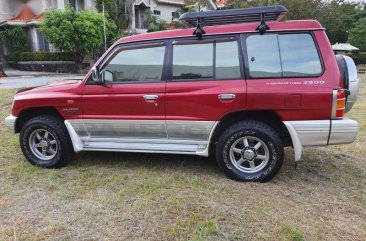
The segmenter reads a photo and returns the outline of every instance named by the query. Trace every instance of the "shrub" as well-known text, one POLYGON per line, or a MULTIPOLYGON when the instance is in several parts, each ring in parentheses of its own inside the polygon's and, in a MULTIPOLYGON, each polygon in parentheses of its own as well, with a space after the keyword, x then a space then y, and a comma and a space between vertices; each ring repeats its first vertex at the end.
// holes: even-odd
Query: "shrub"
POLYGON ((366 52, 363 52, 359 53, 353 53, 348 55, 352 58, 353 58, 353 59, 357 65, 364 64, 366 64, 366 52))
POLYGON ((16 62, 23 61, 73 61, 73 57, 72 53, 66 52, 15 52, 7 56, 7 60, 16 62))

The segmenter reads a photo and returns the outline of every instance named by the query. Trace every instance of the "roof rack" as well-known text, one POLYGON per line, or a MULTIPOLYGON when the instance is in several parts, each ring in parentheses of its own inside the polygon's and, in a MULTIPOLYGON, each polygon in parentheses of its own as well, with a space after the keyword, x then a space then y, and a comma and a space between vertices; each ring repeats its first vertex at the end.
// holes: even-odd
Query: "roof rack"
POLYGON ((202 34, 204 34, 203 26, 210 26, 232 24, 245 23, 256 22, 260 22, 260 24, 256 30, 263 34, 270 28, 266 25, 266 21, 280 21, 285 16, 288 11, 285 6, 278 6, 258 7, 252 8, 234 9, 202 12, 184 13, 179 19, 179 20, 197 28, 194 33, 198 38, 202 38, 202 34))

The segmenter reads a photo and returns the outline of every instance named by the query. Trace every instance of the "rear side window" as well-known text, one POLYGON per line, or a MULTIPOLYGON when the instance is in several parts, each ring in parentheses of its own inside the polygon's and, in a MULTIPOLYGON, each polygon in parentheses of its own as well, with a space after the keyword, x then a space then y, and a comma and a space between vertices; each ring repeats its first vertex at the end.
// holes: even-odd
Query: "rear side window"
POLYGON ((318 52, 311 34, 303 34, 275 34, 257 35, 249 36, 246 41, 247 49, 248 53, 249 71, 250 76, 254 78, 296 77, 319 76, 322 72, 322 66, 318 52))
POLYGON ((231 41, 229 42, 222 42, 204 43, 176 45, 173 46, 173 80, 218 79, 240 79, 241 77, 240 65, 238 47, 238 41, 231 41))
POLYGON ((206 44, 201 44, 179 45, 175 45, 173 55, 173 80, 182 79, 192 79, 209 78, 213 78, 213 62, 214 56, 213 47, 213 43, 206 44))

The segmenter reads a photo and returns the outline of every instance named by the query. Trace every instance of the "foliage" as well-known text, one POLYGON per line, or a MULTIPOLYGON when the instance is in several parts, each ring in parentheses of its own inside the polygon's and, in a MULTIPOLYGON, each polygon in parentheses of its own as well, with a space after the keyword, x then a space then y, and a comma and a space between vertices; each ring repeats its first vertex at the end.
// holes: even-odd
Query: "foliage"
POLYGON ((11 52, 23 51, 27 51, 29 50, 29 46, 28 46, 26 34, 22 27, 21 27, 15 26, 17 27, 12 27, 8 28, 0 33, 0 42, 4 44, 8 49, 11 52))
MULTIPOLYGON (((356 23, 354 27, 349 31, 349 39, 348 39, 351 44, 357 47, 362 51, 366 51, 366 16, 365 18, 359 19, 356 23)), ((366 61, 362 62, 365 63, 366 63, 366 61)))
POLYGON ((342 0, 331 0, 327 1, 323 0, 255 0, 251 1, 247 0, 228 0, 226 5, 230 8, 262 6, 271 5, 285 5, 289 11, 286 18, 291 20, 304 19, 313 19, 317 20, 325 27, 329 38, 332 43, 341 42, 346 42, 348 38, 348 32, 360 18, 366 17, 366 9, 358 2, 342 0))
MULTIPOLYGON (((99 50, 104 43, 104 33, 103 22, 104 18, 102 14, 91 11, 76 11, 71 8, 69 8, 63 11, 55 9, 46 12, 40 29, 45 38, 57 48, 72 53, 75 63, 80 64, 86 54, 99 50)), ((116 30, 116 25, 111 21, 105 18, 107 38, 111 41, 116 30)))
POLYGON ((7 56, 7 60, 16 62, 20 61, 72 61, 73 57, 72 53, 66 52, 13 52, 7 56))
POLYGON ((103 2, 104 1, 105 12, 108 18, 110 18, 116 25, 118 29, 127 29, 128 27, 128 17, 126 13, 127 13, 127 5, 125 0, 100 0, 96 0, 96 6, 98 11, 102 13, 103 5, 102 6, 103 2))
POLYGON ((165 20, 161 19, 160 18, 160 17, 155 15, 151 12, 149 12, 147 17, 148 27, 148 28, 147 32, 153 32, 167 30, 169 29, 169 25, 168 24, 165 20))
POLYGON ((358 65, 362 64, 366 64, 366 52, 361 52, 363 53, 353 53, 349 55, 355 62, 358 65))
POLYGON ((194 5, 196 4, 198 8, 198 9, 196 10, 201 11, 201 8, 204 7, 209 7, 210 5, 210 0, 185 0, 185 4, 190 5, 194 5))

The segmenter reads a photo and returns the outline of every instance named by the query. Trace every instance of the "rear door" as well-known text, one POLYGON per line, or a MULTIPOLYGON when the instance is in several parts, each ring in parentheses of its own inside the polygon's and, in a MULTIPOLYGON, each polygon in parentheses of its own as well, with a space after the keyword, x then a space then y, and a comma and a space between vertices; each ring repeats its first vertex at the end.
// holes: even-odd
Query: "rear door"
POLYGON ((166 121, 168 138, 172 139, 202 141, 207 141, 210 133, 215 123, 224 115, 230 112, 244 108, 246 103, 246 86, 242 64, 242 58, 238 36, 226 36, 200 40, 193 38, 170 42, 170 72, 166 87, 166 121))

